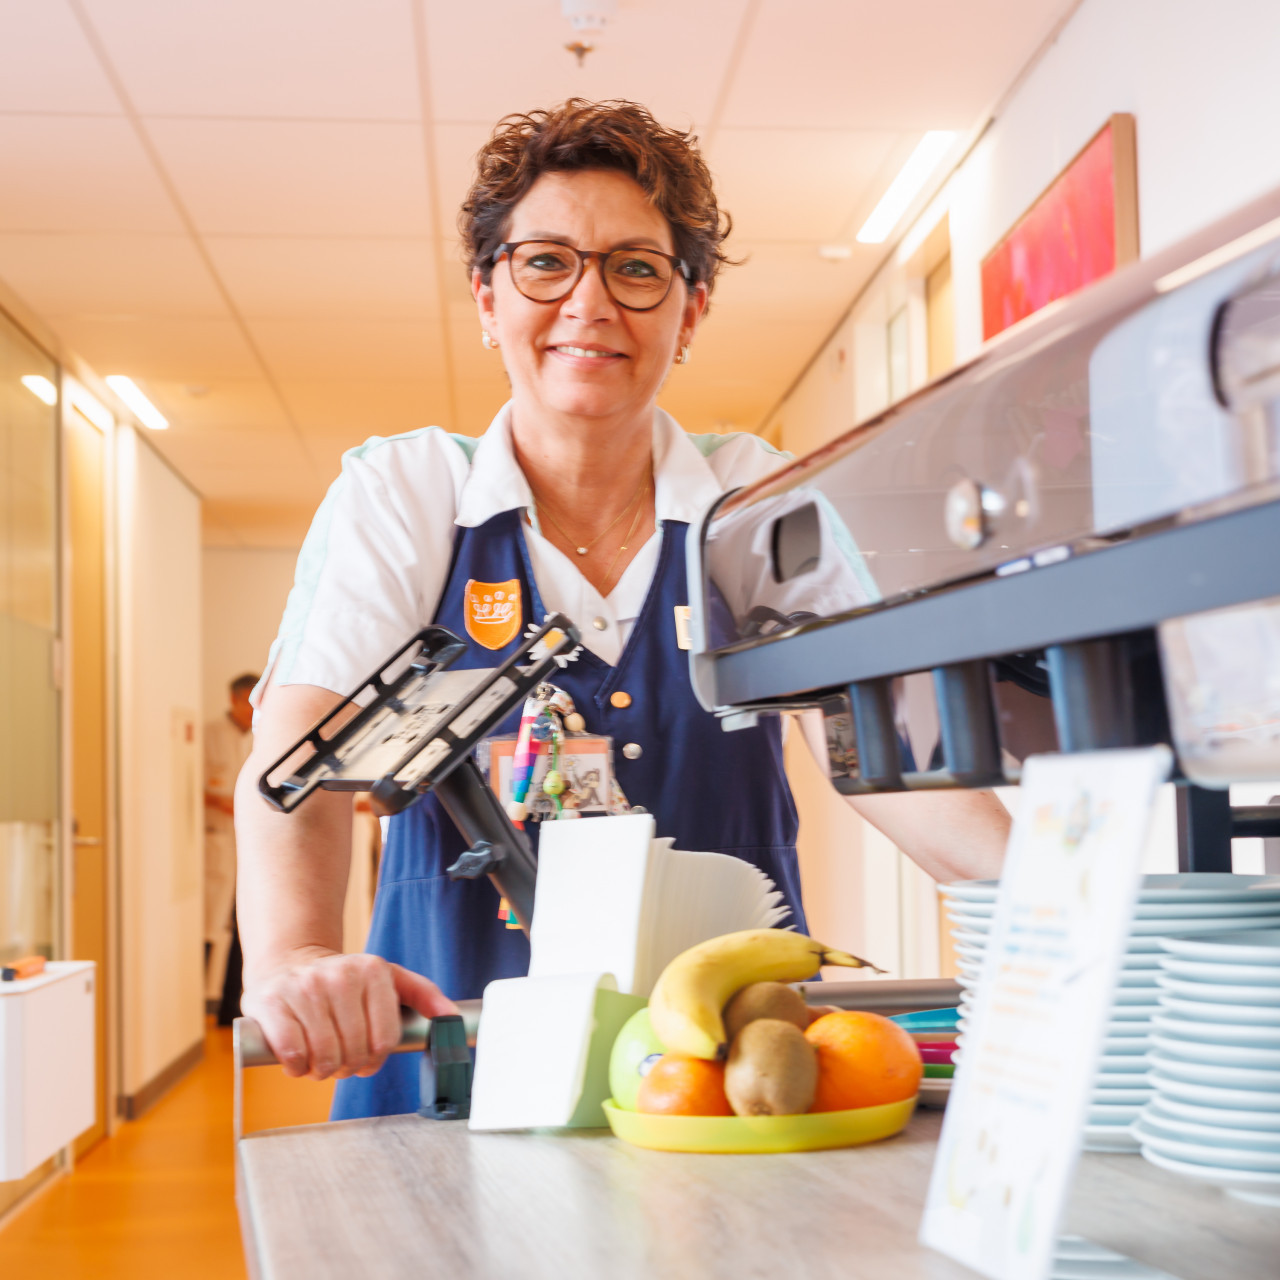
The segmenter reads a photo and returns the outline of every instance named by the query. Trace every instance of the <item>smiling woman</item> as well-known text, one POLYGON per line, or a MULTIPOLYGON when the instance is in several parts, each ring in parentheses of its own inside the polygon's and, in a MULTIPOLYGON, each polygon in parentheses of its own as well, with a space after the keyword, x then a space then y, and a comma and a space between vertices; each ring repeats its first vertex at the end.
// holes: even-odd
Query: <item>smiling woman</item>
MULTIPOLYGON (((794 806, 786 781, 777 719, 727 735, 693 697, 676 621, 687 604, 684 545, 687 528, 718 495, 773 471, 780 457, 755 435, 689 437, 655 402, 673 364, 684 363, 707 306, 728 229, 694 138, 662 125, 635 103, 570 101, 556 109, 507 118, 482 150, 461 221, 481 339, 503 361, 512 396, 478 443, 428 428, 354 449, 312 526, 258 702, 255 749, 237 787, 238 912, 246 962, 244 1003, 291 1074, 339 1075, 334 1114, 344 1117, 414 1110, 418 1067, 405 1055, 383 1062, 398 1037, 400 1002, 430 1015, 528 968, 528 940, 506 927, 488 880, 451 882, 444 872, 465 846, 433 794, 391 819, 367 955, 341 955, 341 917, 349 848, 350 796, 322 791, 289 817, 268 810, 255 791, 259 774, 405 639, 432 621, 473 640, 457 667, 494 667, 513 653, 525 627, 558 610, 583 629, 584 652, 557 677, 592 731, 622 743, 616 774, 628 799, 655 814, 660 833, 688 849, 719 850, 751 862, 773 880, 803 931, 794 806), (500 601, 503 626, 484 626, 500 601)), ((946 798, 880 798, 875 820, 905 847, 953 875, 994 875, 1007 826, 995 799, 966 791, 946 798), (946 832, 946 858, 933 857, 947 806, 965 818, 946 832)))

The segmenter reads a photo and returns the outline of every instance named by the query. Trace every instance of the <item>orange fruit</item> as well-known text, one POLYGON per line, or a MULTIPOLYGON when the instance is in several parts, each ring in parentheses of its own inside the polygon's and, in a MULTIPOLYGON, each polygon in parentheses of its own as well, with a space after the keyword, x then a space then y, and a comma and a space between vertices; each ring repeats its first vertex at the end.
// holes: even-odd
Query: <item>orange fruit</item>
POLYGON ((914 1041, 902 1027, 882 1015, 861 1011, 836 1011, 813 1021, 804 1034, 817 1050, 819 1071, 812 1112, 834 1111, 882 1105, 905 1100, 917 1095, 923 1072, 922 1059, 914 1041))
POLYGON ((667 1052, 652 1067, 640 1084, 636 1101, 636 1111, 649 1114, 699 1116, 731 1116, 733 1112, 725 1093, 724 1083, 725 1063, 667 1052))

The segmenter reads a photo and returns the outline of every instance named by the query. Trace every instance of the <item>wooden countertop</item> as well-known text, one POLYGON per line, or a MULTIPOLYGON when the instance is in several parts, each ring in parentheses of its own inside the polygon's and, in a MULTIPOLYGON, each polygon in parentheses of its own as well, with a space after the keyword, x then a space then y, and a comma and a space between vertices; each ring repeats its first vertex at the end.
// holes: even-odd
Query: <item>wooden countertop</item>
MULTIPOLYGON (((720 1156, 651 1152, 628 1146, 601 1130, 568 1135, 471 1133, 461 1124, 401 1116, 261 1132, 242 1139, 238 1155, 238 1200, 251 1273, 259 1280, 429 1280, 437 1276, 460 1280, 747 1280, 751 1277, 865 1280, 972 1280, 972 1272, 917 1244, 916 1238, 941 1118, 940 1112, 920 1111, 904 1134, 871 1147, 790 1155, 720 1156)), ((1186 1280, 1275 1280, 1280 1268, 1280 1211, 1237 1202, 1218 1191, 1165 1173, 1134 1155, 1085 1155, 1066 1229, 1186 1280)))

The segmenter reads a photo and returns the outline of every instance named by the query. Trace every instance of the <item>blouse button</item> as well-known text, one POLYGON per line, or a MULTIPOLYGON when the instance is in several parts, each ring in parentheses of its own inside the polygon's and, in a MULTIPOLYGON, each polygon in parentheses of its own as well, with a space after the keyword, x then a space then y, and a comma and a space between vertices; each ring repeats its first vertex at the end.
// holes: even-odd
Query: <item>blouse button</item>
POLYGON ((624 691, 619 690, 611 694, 609 699, 611 706, 617 709, 625 709, 632 705, 632 698, 630 694, 624 691))
POLYGON ((636 743, 626 743, 622 750, 625 757, 629 760, 634 760, 639 758, 642 754, 642 747, 636 743))
POLYGON ((603 631, 607 629, 608 624, 606 619, 602 617, 595 617, 592 622, 592 626, 598 631, 603 631))

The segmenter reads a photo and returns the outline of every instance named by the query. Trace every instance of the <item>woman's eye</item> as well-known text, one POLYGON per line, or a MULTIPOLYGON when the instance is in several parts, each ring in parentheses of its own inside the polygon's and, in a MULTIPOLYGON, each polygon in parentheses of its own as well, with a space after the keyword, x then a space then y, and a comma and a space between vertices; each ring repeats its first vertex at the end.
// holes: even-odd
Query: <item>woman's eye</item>
POLYGON ((636 258, 622 260, 615 264, 614 270, 616 274, 637 278, 651 277, 657 274, 654 265, 645 259, 636 258))
POLYGON ((537 270, 550 272, 567 270, 568 266, 564 259, 557 255, 550 253, 539 253, 528 259, 527 265, 537 270))

